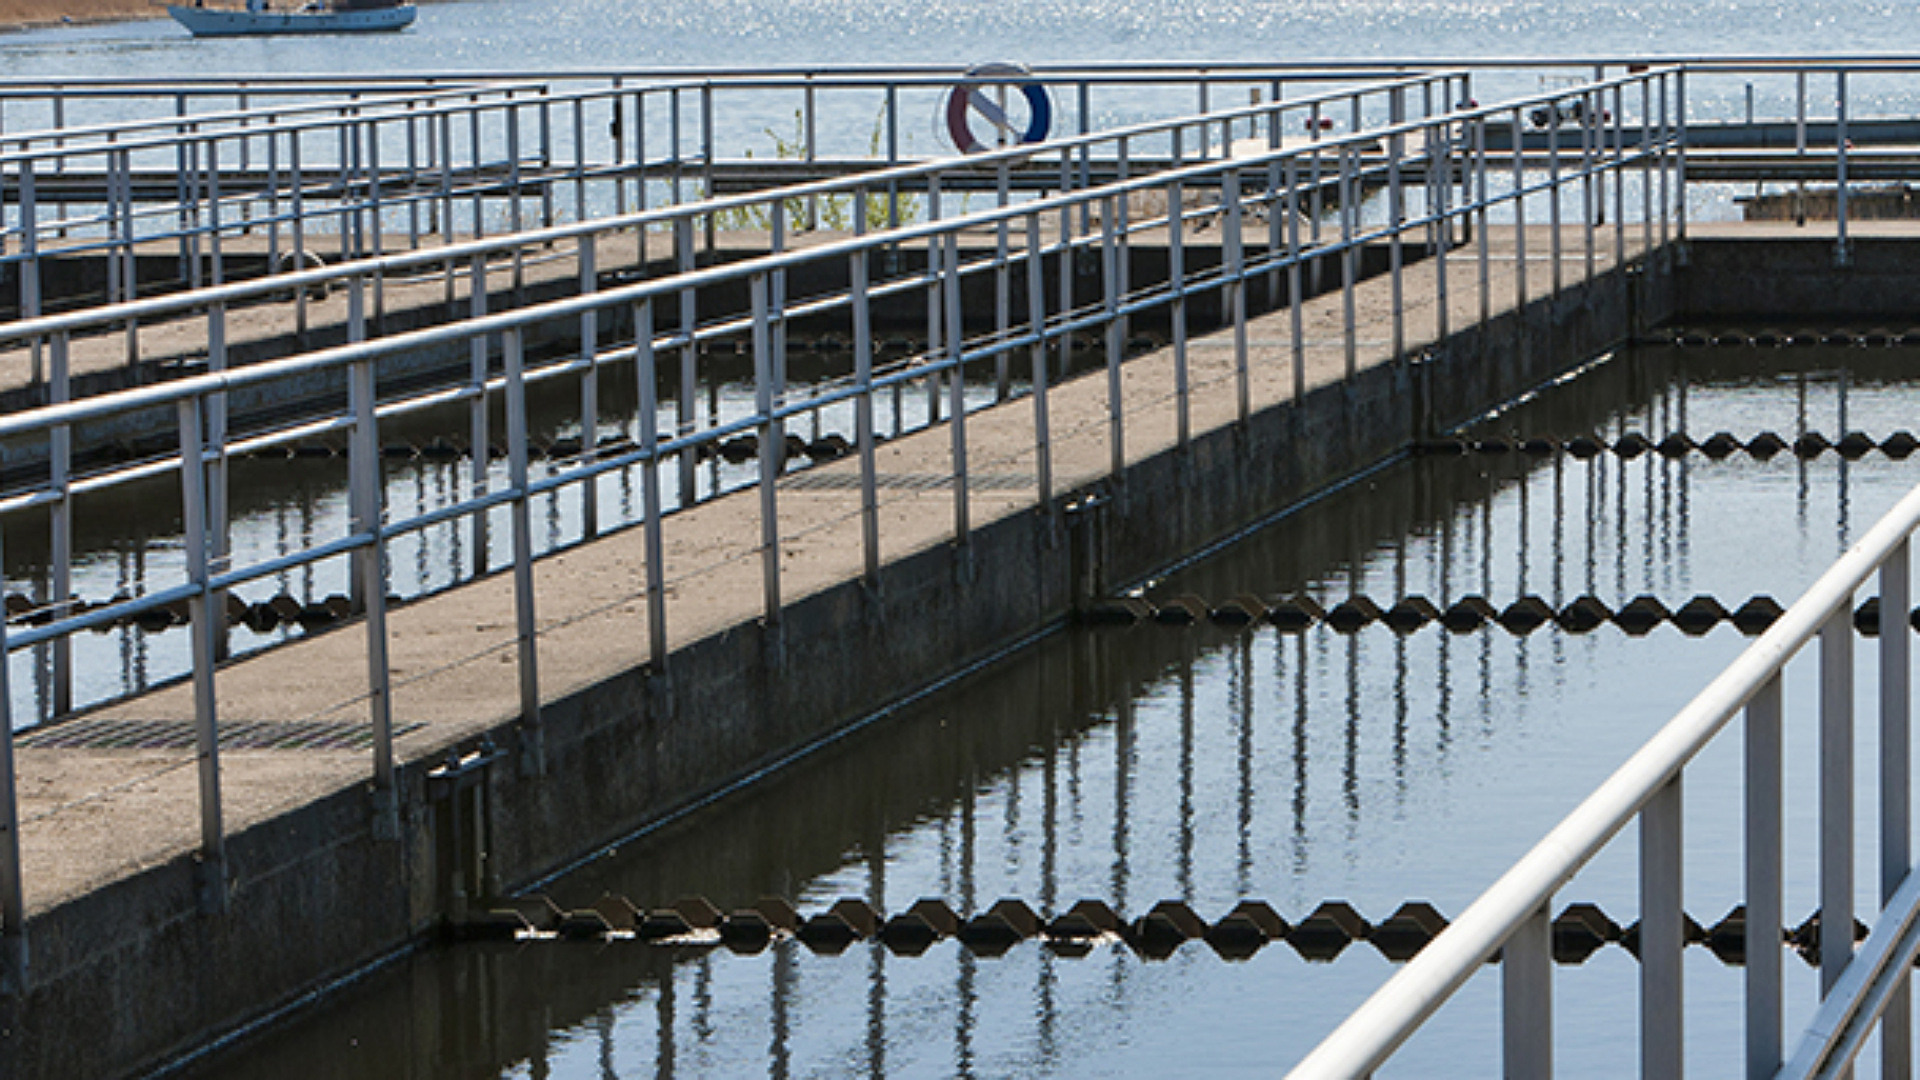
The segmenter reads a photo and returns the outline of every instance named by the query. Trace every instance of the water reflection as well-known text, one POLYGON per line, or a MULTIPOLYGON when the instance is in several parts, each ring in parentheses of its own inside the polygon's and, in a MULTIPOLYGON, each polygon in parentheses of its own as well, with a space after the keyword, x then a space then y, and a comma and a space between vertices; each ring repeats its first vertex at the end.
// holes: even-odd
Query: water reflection
MULTIPOLYGON (((1455 912, 1746 640, 1727 627, 1693 639, 1666 625, 1639 639, 1608 626, 1587 635, 1444 632, 1228 630, 1205 625, 1059 633, 965 684, 909 707, 738 797, 627 843, 547 887, 568 908, 617 892, 646 907, 701 893, 726 910, 775 894, 814 908, 855 895, 890 913, 932 895, 970 913, 1010 895, 1051 913, 1091 896, 1135 916, 1160 899, 1181 898, 1212 918, 1242 897, 1265 897, 1294 919, 1324 899, 1345 898, 1376 919, 1412 898, 1455 912)), ((1307 964, 1282 946, 1230 965, 1195 947, 1153 965, 1120 948, 1069 961, 1030 945, 988 961, 946 942, 915 959, 861 944, 834 958, 782 941, 758 956, 671 952, 638 945, 463 947, 416 956, 314 1018, 208 1069, 206 1075, 367 1076, 988 1075, 1274 1067, 1377 984, 1384 963, 1360 946, 1332 964, 1307 964)), ((1912 480, 1907 466, 1878 457, 1813 461, 1508 454, 1415 460, 1375 474, 1152 588, 1218 600, 1241 592, 1391 599, 1421 593, 1443 607, 1474 593, 1501 605, 1533 592, 1559 607, 1583 592, 1617 604, 1644 591, 1674 607, 1698 592, 1734 605, 1755 592, 1787 599, 1841 549, 1832 523, 1882 511, 1912 480)), ((1611 364, 1483 425, 1510 433, 1780 431, 1892 430, 1912 391, 1861 377, 1799 380, 1794 392, 1748 358, 1735 379, 1658 356, 1611 364)), ((1737 873, 1737 810, 1731 771, 1691 773, 1689 834, 1710 840, 1696 860, 1704 882, 1737 873)), ((1467 1005, 1452 1023, 1465 1034, 1408 1059, 1455 1074, 1493 1068, 1492 1008, 1467 1005)), ((1599 866, 1579 892, 1631 918, 1634 890, 1628 868, 1599 866)), ((1566 1066, 1599 1072, 1632 1066, 1597 1039, 1566 1066)), ((1700 1024, 1732 1023, 1732 993, 1702 999, 1700 1024)))

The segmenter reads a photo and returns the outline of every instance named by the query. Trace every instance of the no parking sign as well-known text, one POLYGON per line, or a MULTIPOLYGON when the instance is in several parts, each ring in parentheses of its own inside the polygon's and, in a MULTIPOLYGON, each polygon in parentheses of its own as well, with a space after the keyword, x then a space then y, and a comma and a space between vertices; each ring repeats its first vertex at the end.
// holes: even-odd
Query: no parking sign
POLYGON ((954 148, 961 153, 977 153, 996 145, 1044 141, 1050 130, 1053 104, 1044 86, 1032 79, 1030 71, 1021 64, 989 63, 975 66, 966 72, 967 81, 953 87, 945 104, 946 133, 954 148), (972 127, 976 116, 986 122, 990 130, 985 142, 976 136, 972 127))

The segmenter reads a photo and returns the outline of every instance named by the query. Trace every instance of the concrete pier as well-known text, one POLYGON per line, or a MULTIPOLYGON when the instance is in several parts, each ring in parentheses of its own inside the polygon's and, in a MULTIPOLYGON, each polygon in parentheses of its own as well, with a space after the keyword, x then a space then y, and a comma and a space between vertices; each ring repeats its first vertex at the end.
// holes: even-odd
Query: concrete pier
MULTIPOLYGON (((1084 377, 1052 391, 1057 499, 1040 506, 1033 483, 1031 402, 1020 400, 968 417, 973 531, 956 543, 951 506, 949 434, 943 426, 881 447, 885 564, 877 582, 863 582, 851 461, 795 472, 780 482, 787 605, 772 625, 760 618, 754 496, 744 492, 677 514, 667 553, 672 654, 664 671, 649 670, 638 533, 621 533, 539 563, 539 660, 547 693, 536 728, 518 718, 509 578, 492 578, 392 612, 402 776, 399 837, 377 835, 363 751, 229 749, 223 753, 230 866, 225 912, 207 913, 196 900, 194 758, 192 750, 19 749, 30 955, 27 993, 2 1003, 6 1076, 103 1075, 141 1069, 261 1017, 422 937, 470 892, 504 891, 753 776, 897 699, 1058 624, 1080 599, 1142 577, 1666 319, 1894 319, 1913 286, 1909 231, 1894 226, 1857 238, 1843 266, 1827 241, 1780 228, 1722 227, 1582 277, 1584 252, 1565 243, 1567 289, 1551 296, 1545 230, 1528 235, 1528 303, 1517 304, 1512 233, 1492 235, 1491 320, 1480 323, 1478 288, 1455 266, 1448 336, 1440 339, 1431 261, 1406 272, 1406 355, 1391 355, 1387 280, 1362 283, 1358 373, 1345 381, 1339 296, 1315 299, 1304 310, 1307 396, 1292 397, 1290 321, 1284 311, 1249 324, 1250 420, 1238 422, 1231 333, 1192 342, 1193 439, 1181 448, 1174 430, 1171 353, 1140 356, 1125 365, 1126 471, 1110 476, 1105 379, 1084 377)), ((223 722, 364 724, 362 631, 353 625, 223 668, 218 679, 223 722)), ((191 726, 191 692, 179 685, 96 711, 88 720, 191 726)))
MULTIPOLYGON (((30 955, 28 993, 5 1003, 9 1076, 106 1075, 166 1060, 420 939, 463 902, 518 885, 802 752, 879 708, 1059 624, 1080 600, 1146 575, 1496 404, 1673 314, 1675 248, 1634 254, 1553 296, 1548 261, 1530 253, 1527 304, 1517 304, 1512 232, 1491 236, 1490 321, 1479 322, 1480 293, 1457 265, 1443 340, 1430 260, 1405 272, 1406 355, 1392 355, 1390 283, 1361 284, 1358 371, 1344 380, 1343 310, 1337 293, 1304 306, 1307 396, 1293 399, 1289 318, 1283 311, 1249 324, 1250 419, 1238 422, 1231 333, 1191 343, 1192 441, 1177 444, 1170 349, 1124 365, 1125 472, 1111 476, 1106 379, 1082 377, 1051 392, 1056 499, 1036 502, 1031 401, 1021 399, 968 417, 971 533, 953 534, 950 433, 944 425, 879 448, 885 562, 877 581, 863 583, 853 462, 814 467, 780 480, 785 606, 774 624, 760 618, 756 496, 743 492, 682 512, 668 532, 668 626, 676 646, 664 671, 649 670, 639 531, 618 534, 537 563, 543 699, 537 726, 519 719, 510 575, 499 575, 390 613, 401 774, 399 837, 377 835, 366 753, 343 749, 222 751, 230 879, 223 913, 198 905, 193 750, 19 749, 30 955)), ((217 677, 222 722, 365 724, 363 633, 352 625, 225 667, 217 677)), ((192 689, 180 684, 90 713, 90 721, 192 725, 192 689)), ((1564 244, 1566 281, 1582 280, 1584 254, 1575 238, 1564 244)), ((1546 230, 1533 229, 1526 250, 1547 252, 1546 230)))

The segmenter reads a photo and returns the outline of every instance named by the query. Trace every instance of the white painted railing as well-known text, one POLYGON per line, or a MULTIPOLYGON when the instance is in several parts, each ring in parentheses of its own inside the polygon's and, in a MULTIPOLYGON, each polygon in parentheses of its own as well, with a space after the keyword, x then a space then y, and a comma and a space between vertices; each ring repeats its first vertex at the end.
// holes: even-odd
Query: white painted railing
POLYGON ((1396 1049, 1492 958, 1500 958, 1504 1070, 1514 1078, 1552 1075, 1553 1044, 1551 919, 1555 896, 1622 831, 1638 831, 1640 907, 1640 1070, 1644 1076, 1677 1077, 1684 1073, 1682 789, 1688 765, 1738 717, 1744 716, 1745 1072, 1748 1077, 1844 1076, 1878 1021, 1884 1077, 1911 1074, 1910 972, 1920 951, 1920 876, 1914 873, 1910 846, 1911 636, 1903 618, 1911 599, 1911 538, 1920 521, 1920 487, 1909 493, 1724 671, 1291 1072, 1298 1079, 1366 1076, 1385 1066, 1396 1049), (1788 661, 1818 641, 1818 868, 1821 927, 1818 952, 1823 1005, 1787 1058, 1783 1029, 1782 677, 1788 661), (1855 781, 1854 596, 1877 579, 1883 623, 1878 639, 1879 886, 1884 908, 1865 943, 1855 952, 1855 781))

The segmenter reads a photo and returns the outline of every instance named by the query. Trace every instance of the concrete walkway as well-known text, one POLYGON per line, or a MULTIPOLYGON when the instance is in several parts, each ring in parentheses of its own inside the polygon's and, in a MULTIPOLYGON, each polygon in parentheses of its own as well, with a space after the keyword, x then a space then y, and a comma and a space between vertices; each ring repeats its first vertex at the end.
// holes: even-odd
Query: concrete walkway
MULTIPOLYGON (((18 750, 25 884, 32 913, 194 850, 199 830, 193 751, 22 748, 18 750)), ((397 751, 403 760, 433 759, 458 742, 516 718, 518 697, 511 576, 496 575, 390 612, 397 751)), ((641 530, 628 529, 537 563, 540 689, 552 700, 642 664, 649 655, 641 530)), ((748 489, 666 519, 667 623, 675 647, 752 622, 762 615, 758 498, 748 489)), ((356 623, 232 663, 219 672, 217 692, 222 723, 367 722, 365 638, 356 623)), ((779 487, 782 589, 788 602, 858 578, 862 569, 857 457, 788 474, 779 487)), ((225 820, 230 834, 370 779, 370 754, 338 750, 235 750, 221 753, 225 820)), ((944 426, 882 444, 877 453, 883 559, 895 559, 954 540, 952 486, 916 483, 951 472, 951 430, 944 426)), ((1018 399, 966 417, 973 523, 1036 511, 1032 401, 1018 399)), ((1107 476, 1109 465, 1107 380, 1095 372, 1053 389, 1050 397, 1055 493, 1069 491, 1107 476)), ((1174 355, 1167 349, 1129 360, 1123 368, 1124 446, 1129 462, 1152 457, 1176 445, 1174 355)), ((1193 432, 1233 425, 1237 411, 1233 336, 1229 331, 1194 340, 1189 350, 1193 432)), ((1252 320, 1247 331, 1250 407, 1257 412, 1293 396, 1293 340, 1287 311, 1252 320)), ((1337 291, 1304 305, 1305 383, 1310 389, 1339 381, 1346 364, 1343 302, 1337 291)), ((1392 283, 1383 275, 1356 289, 1357 363, 1362 368, 1391 363, 1392 283)), ((1409 355, 1438 338, 1437 263, 1429 259, 1406 268, 1401 309, 1409 355)), ((192 723, 191 687, 179 684, 93 711, 88 719, 192 723)), ((1447 320, 1456 331, 1481 317, 1480 274, 1471 245, 1449 255, 1447 320)), ((1495 315, 1517 306, 1515 238, 1511 229, 1490 233, 1486 304, 1495 315)), ((1535 228, 1526 236, 1528 298, 1547 296, 1553 280, 1548 231, 1535 228)), ((1587 264, 1577 231, 1567 230, 1561 265, 1566 282, 1579 280, 1587 264)), ((1614 236, 1600 232, 1595 269, 1612 267, 1614 236)), ((1626 237, 1631 258, 1640 252, 1637 227, 1626 237)))

